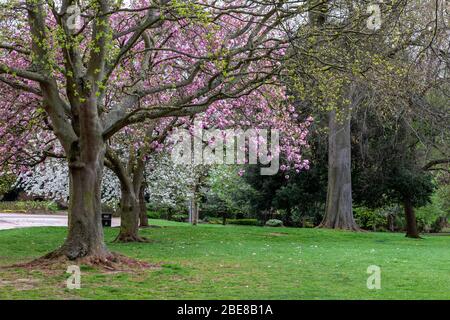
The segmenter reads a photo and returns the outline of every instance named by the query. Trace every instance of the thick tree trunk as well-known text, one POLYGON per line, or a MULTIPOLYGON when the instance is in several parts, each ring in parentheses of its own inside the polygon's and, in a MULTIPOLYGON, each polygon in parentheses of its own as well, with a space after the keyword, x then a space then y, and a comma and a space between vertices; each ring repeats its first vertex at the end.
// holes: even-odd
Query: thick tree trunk
MULTIPOLYGON (((344 103, 338 119, 336 110, 332 110, 329 114, 329 121, 328 180, 326 207, 325 215, 319 227, 325 228, 355 230, 360 230, 355 221, 353 216, 352 205, 351 166, 351 133, 350 129, 351 113, 351 108, 344 103)), ((328 4, 326 2, 318 3, 311 1, 311 5, 317 5, 317 8, 309 13, 309 20, 310 24, 322 29, 327 20, 329 12, 328 4)), ((355 107, 359 102, 359 98, 355 99, 356 88, 353 82, 349 88, 349 97, 355 107)))
POLYGON ((360 230, 353 217, 352 204, 351 167, 351 150, 350 113, 347 109, 343 111, 338 120, 336 111, 331 111, 329 117, 329 127, 328 174, 328 184, 325 216, 319 227, 336 229, 355 230, 360 230))
POLYGON ((82 258, 86 258, 93 262, 106 262, 113 258, 112 254, 108 251, 104 242, 103 229, 101 221, 101 187, 103 171, 104 155, 104 148, 101 143, 96 145, 92 143, 89 148, 82 153, 73 153, 69 160, 70 196, 68 213, 69 217, 68 234, 65 243, 57 250, 48 254, 45 258, 53 258, 64 256, 71 260, 82 258))
POLYGON ((139 215, 140 219, 140 227, 148 227, 149 225, 147 213, 147 208, 145 198, 145 185, 141 186, 139 194, 139 207, 140 211, 139 215))
POLYGON ((109 254, 104 243, 103 228, 101 222, 101 182, 103 171, 103 165, 100 163, 94 163, 80 169, 75 168, 70 168, 70 184, 71 194, 69 209, 70 221, 67 240, 63 246, 64 254, 70 259, 74 259, 89 256, 93 256, 102 259, 106 258, 109 254))
POLYGON ((41 265, 43 261, 56 259, 66 257, 71 260, 77 260, 77 263, 83 263, 108 266, 108 269, 115 268, 117 264, 135 265, 136 262, 119 254, 113 253, 108 250, 104 242, 103 227, 101 223, 101 186, 103 171, 104 153, 100 152, 97 157, 98 161, 69 162, 70 190, 68 235, 66 240, 62 247, 31 263, 37 263, 41 265))
POLYGON ((121 190, 120 210, 121 216, 121 224, 119 234, 115 240, 117 242, 144 242, 148 240, 139 236, 139 229, 141 206, 139 198, 141 190, 143 186, 143 182, 144 162, 140 160, 135 161, 134 149, 130 149, 130 153, 128 161, 128 166, 125 166, 117 155, 112 149, 108 148, 106 151, 107 165, 116 175, 120 182, 121 190))
POLYGON ((64 139, 64 135, 58 135, 66 151, 69 170, 70 187, 69 208, 68 213, 69 217, 68 232, 67 238, 61 248, 49 254, 45 258, 56 258, 64 255, 71 260, 82 258, 94 263, 107 263, 115 257, 108 251, 104 242, 103 228, 101 221, 101 189, 105 155, 105 144, 102 134, 103 130, 97 112, 95 96, 88 96, 86 103, 75 108, 76 112, 71 124, 78 138, 71 140, 70 144, 64 139))
POLYGON ((417 228, 417 224, 415 212, 412 203, 410 199, 405 199, 404 202, 404 207, 406 222, 406 237, 413 238, 420 238, 419 233, 417 228))
POLYGON ((136 194, 131 186, 127 186, 122 184, 121 187, 121 200, 120 204, 121 216, 121 222, 120 231, 115 241, 120 242, 142 242, 146 240, 146 239, 139 236, 139 229, 140 207, 139 200, 136 194))

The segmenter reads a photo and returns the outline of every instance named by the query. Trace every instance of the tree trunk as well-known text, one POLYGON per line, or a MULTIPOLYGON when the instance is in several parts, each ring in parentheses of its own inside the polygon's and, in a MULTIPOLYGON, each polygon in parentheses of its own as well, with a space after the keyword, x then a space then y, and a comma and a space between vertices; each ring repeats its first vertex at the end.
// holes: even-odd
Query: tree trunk
POLYGON ((392 214, 388 214, 387 218, 388 224, 388 230, 392 232, 396 231, 395 230, 395 216, 392 214))
MULTIPOLYGON (((326 206, 325 215, 319 227, 337 229, 355 230, 360 230, 355 221, 353 216, 352 205, 351 166, 351 133, 350 129, 351 113, 351 108, 343 102, 343 106, 340 116, 338 120, 336 109, 329 112, 329 121, 328 182, 326 206)), ((316 5, 317 8, 309 13, 309 23, 314 26, 322 30, 328 18, 329 12, 329 8, 327 2, 318 3, 314 1, 310 1, 312 5, 316 5)), ((356 88, 353 82, 349 88, 349 97, 352 102, 352 108, 359 103, 359 99, 355 99, 356 88)))
POLYGON ((336 111, 331 111, 329 115, 329 132, 328 169, 328 184, 325 216, 319 227, 336 229, 355 230, 360 230, 353 217, 352 204, 351 167, 351 148, 350 113, 348 109, 343 112, 342 119, 338 119, 336 111))
POLYGON ((139 200, 134 191, 133 187, 130 185, 121 184, 121 199, 120 203, 121 217, 121 221, 120 232, 115 241, 120 242, 143 242, 147 239, 142 238, 138 235, 139 231, 140 205, 139 200))
POLYGON ((196 225, 198 224, 199 214, 198 206, 195 194, 191 199, 190 202, 190 211, 189 209, 190 217, 190 222, 192 225, 196 225))
POLYGON ((97 163, 93 163, 81 169, 73 168, 69 169, 70 175, 70 202, 69 207, 70 223, 68 227, 68 236, 63 248, 65 247, 65 255, 71 260, 82 257, 89 256, 94 256, 100 259, 106 258, 109 254, 104 243, 103 227, 101 221, 101 183, 103 172, 103 166, 101 162, 97 163))
POLYGON ((420 238, 419 233, 417 228, 417 224, 415 212, 412 204, 411 200, 407 198, 407 199, 404 200, 404 207, 406 222, 406 237, 413 238, 420 238))
POLYGON ((147 208, 145 198, 145 187, 143 184, 140 189, 139 196, 139 202, 140 212, 139 217, 140 215, 140 227, 148 227, 149 225, 147 213, 147 208))
POLYGON ((69 219, 68 230, 68 234, 64 244, 57 250, 48 254, 44 257, 49 259, 64 256, 71 260, 82 258, 86 258, 93 262, 107 262, 114 257, 106 248, 101 220, 101 187, 103 171, 104 153, 104 149, 100 143, 96 145, 92 143, 89 149, 82 153, 72 154, 69 161, 70 196, 68 213, 69 219))
POLYGON ((144 162, 139 159, 136 164, 135 158, 134 149, 130 148, 130 153, 127 167, 123 164, 118 156, 111 148, 107 148, 106 152, 107 164, 110 169, 115 173, 120 182, 121 190, 120 210, 121 216, 121 224, 119 234, 115 240, 117 242, 144 242, 148 240, 138 235, 139 231, 140 214, 141 210, 140 197, 141 188, 143 188, 143 182, 144 162))
POLYGON ((67 237, 62 247, 44 257, 50 259, 65 256, 71 260, 82 258, 94 263, 106 263, 115 257, 106 248, 101 220, 101 189, 105 155, 105 144, 102 134, 102 129, 96 108, 95 97, 89 97, 86 103, 78 107, 76 115, 72 121, 72 125, 77 135, 77 139, 71 140, 70 144, 64 139, 64 135, 59 136, 61 142, 64 146, 66 152, 69 169, 70 191, 68 216, 69 220, 67 237))
POLYGON ((199 221, 199 205, 197 199, 195 199, 194 202, 194 225, 197 225, 199 221))

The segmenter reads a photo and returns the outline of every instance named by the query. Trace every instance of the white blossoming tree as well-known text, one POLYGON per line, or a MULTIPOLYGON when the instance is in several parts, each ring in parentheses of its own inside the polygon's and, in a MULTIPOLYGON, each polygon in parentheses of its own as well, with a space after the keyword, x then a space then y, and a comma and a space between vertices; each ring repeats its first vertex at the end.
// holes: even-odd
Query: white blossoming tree
POLYGON ((174 208, 186 204, 191 195, 192 190, 192 186, 195 180, 195 171, 193 166, 176 164, 171 161, 170 156, 166 152, 152 156, 147 163, 147 170, 148 174, 147 179, 147 190, 150 197, 150 204, 161 207, 174 208))
MULTIPOLYGON (((50 200, 67 203, 69 199, 69 176, 67 166, 63 159, 50 158, 42 163, 32 168, 28 171, 20 175, 17 181, 17 186, 23 188, 26 193, 30 195, 38 195, 50 200)), ((120 199, 120 188, 118 179, 116 177, 110 170, 105 168, 102 187, 102 203, 106 204, 116 209, 120 199)))

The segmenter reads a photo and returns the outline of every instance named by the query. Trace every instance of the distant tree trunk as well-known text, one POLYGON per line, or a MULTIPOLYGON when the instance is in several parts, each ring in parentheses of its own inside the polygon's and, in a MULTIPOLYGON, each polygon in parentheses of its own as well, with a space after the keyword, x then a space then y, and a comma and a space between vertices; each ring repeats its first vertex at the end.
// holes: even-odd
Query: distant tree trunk
POLYGON ((193 225, 197 225, 199 220, 199 210, 198 197, 200 185, 199 184, 195 184, 192 189, 192 195, 190 201, 189 218, 189 222, 193 225))
POLYGON ((195 200, 195 225, 197 225, 199 221, 199 217, 200 209, 199 204, 197 200, 195 200))
POLYGON ((121 217, 121 222, 120 231, 115 241, 122 242, 132 242, 141 240, 138 235, 139 229, 139 216, 140 210, 139 201, 133 189, 123 185, 121 187, 121 199, 120 203, 121 217))
POLYGON ((190 211, 189 209, 190 217, 190 222, 192 225, 196 225, 198 224, 199 216, 199 210, 197 200, 195 194, 190 200, 190 211))
POLYGON ((142 160, 138 159, 136 166, 132 165, 135 163, 134 154, 130 152, 129 164, 126 168, 122 163, 119 158, 111 149, 107 149, 107 165, 116 175, 120 181, 121 191, 120 209, 121 223, 119 234, 115 240, 118 242, 145 242, 146 239, 138 235, 139 231, 139 225, 141 209, 140 202, 140 192, 143 184, 144 168, 144 164, 142 160))
POLYGON ((388 225, 388 230, 392 232, 396 231, 395 230, 395 216, 393 214, 389 214, 387 215, 388 225))
POLYGON ((189 199, 188 206, 188 216, 189 214, 188 220, 189 224, 192 224, 193 218, 192 202, 192 199, 189 199))
POLYGON ((415 212, 412 204, 411 199, 407 198, 404 201, 404 207, 406 222, 406 237, 413 238, 420 238, 419 233, 417 228, 417 224, 415 212))
POLYGON ((145 187, 143 184, 140 189, 139 196, 139 203, 140 211, 139 215, 140 219, 140 226, 143 227, 148 227, 149 225, 147 213, 147 208, 145 198, 145 187))
POLYGON ((329 139, 328 162, 328 184, 325 216, 319 227, 326 228, 352 230, 356 231, 360 230, 354 219, 352 208, 351 164, 351 151, 350 112, 348 108, 341 113, 339 119, 335 110, 331 111, 329 115, 329 139))

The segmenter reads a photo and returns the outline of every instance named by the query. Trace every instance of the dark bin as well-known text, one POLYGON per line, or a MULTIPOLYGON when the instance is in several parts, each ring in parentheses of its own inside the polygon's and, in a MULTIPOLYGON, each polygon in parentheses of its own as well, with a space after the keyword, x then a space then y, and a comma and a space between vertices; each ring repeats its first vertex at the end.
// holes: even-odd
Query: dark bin
POLYGON ((112 225, 112 214, 108 213, 102 213, 102 223, 103 227, 111 227, 112 225))

